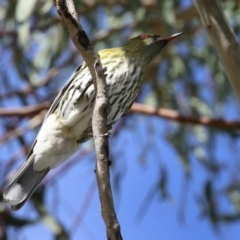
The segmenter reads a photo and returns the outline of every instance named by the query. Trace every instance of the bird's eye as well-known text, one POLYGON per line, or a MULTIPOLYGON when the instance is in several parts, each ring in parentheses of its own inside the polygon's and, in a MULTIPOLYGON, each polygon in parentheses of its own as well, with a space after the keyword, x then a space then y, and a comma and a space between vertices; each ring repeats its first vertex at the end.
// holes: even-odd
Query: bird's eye
POLYGON ((148 38, 148 35, 146 34, 143 34, 139 37, 143 40, 148 38))

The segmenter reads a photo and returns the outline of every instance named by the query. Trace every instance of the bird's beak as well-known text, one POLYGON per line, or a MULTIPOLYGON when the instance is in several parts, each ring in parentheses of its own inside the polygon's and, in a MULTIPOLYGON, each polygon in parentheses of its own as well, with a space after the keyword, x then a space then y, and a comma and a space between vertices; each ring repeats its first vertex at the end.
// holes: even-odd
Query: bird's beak
POLYGON ((168 36, 164 37, 160 37, 156 40, 159 41, 167 41, 168 44, 170 42, 179 36, 183 34, 183 32, 179 33, 178 33, 168 36))

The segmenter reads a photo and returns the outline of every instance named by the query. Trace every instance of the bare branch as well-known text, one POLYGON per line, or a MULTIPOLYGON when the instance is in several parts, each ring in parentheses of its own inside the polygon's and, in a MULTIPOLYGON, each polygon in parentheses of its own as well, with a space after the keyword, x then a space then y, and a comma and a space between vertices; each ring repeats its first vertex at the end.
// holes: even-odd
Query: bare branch
POLYGON ((15 107, 9 108, 0 108, 0 116, 3 117, 14 117, 12 116, 19 117, 31 117, 35 115, 36 115, 43 110, 48 109, 50 108, 51 103, 48 101, 38 104, 29 106, 19 107, 13 108, 15 107))
POLYGON ((195 0, 195 4, 203 24, 207 30, 209 36, 212 42, 218 53, 221 62, 223 66, 227 76, 234 91, 239 100, 240 98, 240 83, 239 78, 240 80, 240 47, 237 38, 232 29, 227 19, 224 14, 220 1, 216 0, 195 0))
MULTIPOLYGON (((130 108, 130 113, 137 113, 141 114, 158 116, 162 118, 183 123, 197 125, 202 125, 208 127, 212 127, 221 129, 232 130, 240 130, 240 121, 233 121, 222 119, 215 119, 204 116, 202 117, 197 117, 181 115, 181 114, 174 110, 167 109, 161 108, 157 108, 138 103, 134 103, 131 109, 130 108)), ((44 102, 37 105, 23 107, 17 108, 0 108, 0 117, 8 117, 12 116, 21 117, 27 117, 35 115, 44 110, 49 108, 50 104, 49 102, 44 102)))
POLYGON ((184 116, 178 113, 177 111, 168 109, 161 108, 157 108, 138 103, 134 103, 131 109, 130 108, 130 112, 135 113, 139 113, 149 115, 153 115, 170 120, 176 121, 182 123, 195 124, 202 125, 208 127, 213 127, 222 129, 235 130, 239 130, 240 128, 240 121, 230 121, 222 119, 212 119, 208 117, 200 117, 184 116))
POLYGON ((109 156, 108 145, 108 128, 106 122, 107 111, 109 106, 108 104, 107 89, 106 84, 104 80, 104 70, 100 69, 98 65, 96 65, 96 74, 100 80, 95 87, 97 94, 93 113, 93 117, 92 126, 94 134, 94 138, 96 149, 96 154, 98 159, 96 165, 96 174, 100 195, 101 207, 102 215, 105 220, 105 224, 107 225, 107 235, 109 240, 112 239, 120 240, 122 239, 120 231, 120 227, 117 221, 117 217, 114 209, 114 205, 112 196, 112 192, 110 182, 109 164, 108 160, 109 156))
POLYGON ((108 101, 104 71, 98 57, 95 53, 86 34, 81 25, 78 21, 78 17, 72 0, 67 0, 67 7, 64 0, 54 0, 55 5, 59 14, 65 22, 71 37, 76 47, 83 57, 87 65, 92 76, 95 88, 96 99, 93 113, 92 124, 93 133, 95 144, 97 161, 96 164, 96 173, 99 191, 101 206, 101 210, 103 218, 104 219, 107 231, 107 236, 109 240, 122 240, 120 229, 120 226, 118 222, 114 207, 110 182, 110 176, 108 162, 108 136, 106 135, 107 131, 107 115, 108 101))

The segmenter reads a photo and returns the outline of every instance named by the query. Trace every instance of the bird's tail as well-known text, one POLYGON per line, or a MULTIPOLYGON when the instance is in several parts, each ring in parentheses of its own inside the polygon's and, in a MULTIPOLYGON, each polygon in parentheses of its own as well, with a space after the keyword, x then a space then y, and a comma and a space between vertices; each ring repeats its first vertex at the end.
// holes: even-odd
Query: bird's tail
POLYGON ((31 154, 20 169, 19 170, 14 178, 8 187, 4 190, 3 197, 5 202, 9 204, 12 210, 17 210, 22 207, 27 200, 33 193, 41 181, 48 172, 49 168, 45 169, 41 171, 34 171, 33 166, 34 155, 32 154, 31 154))

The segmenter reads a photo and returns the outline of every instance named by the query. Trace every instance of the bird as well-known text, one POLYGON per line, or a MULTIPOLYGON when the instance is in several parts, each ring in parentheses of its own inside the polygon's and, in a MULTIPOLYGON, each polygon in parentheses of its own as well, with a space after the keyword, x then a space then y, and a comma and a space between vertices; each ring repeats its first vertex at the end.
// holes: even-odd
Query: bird
MULTIPOLYGON (((51 169, 55 168, 69 158, 78 150, 80 145, 92 137, 92 127, 91 122, 95 99, 95 91, 92 77, 87 65, 84 61, 74 72, 70 77, 57 96, 46 115, 38 134, 27 156, 25 161, 16 174, 9 185, 4 191, 3 196, 4 201, 9 205, 12 210, 19 210, 31 196, 46 175, 51 169)), ((111 126, 129 110, 137 96, 141 88, 143 76, 146 70, 146 66, 153 60, 167 44, 183 33, 178 33, 162 37, 163 36, 148 33, 144 33, 131 39, 124 45, 119 47, 100 50, 98 54, 102 65, 105 70, 105 76, 110 107, 110 110, 107 116, 107 125, 111 126)))

